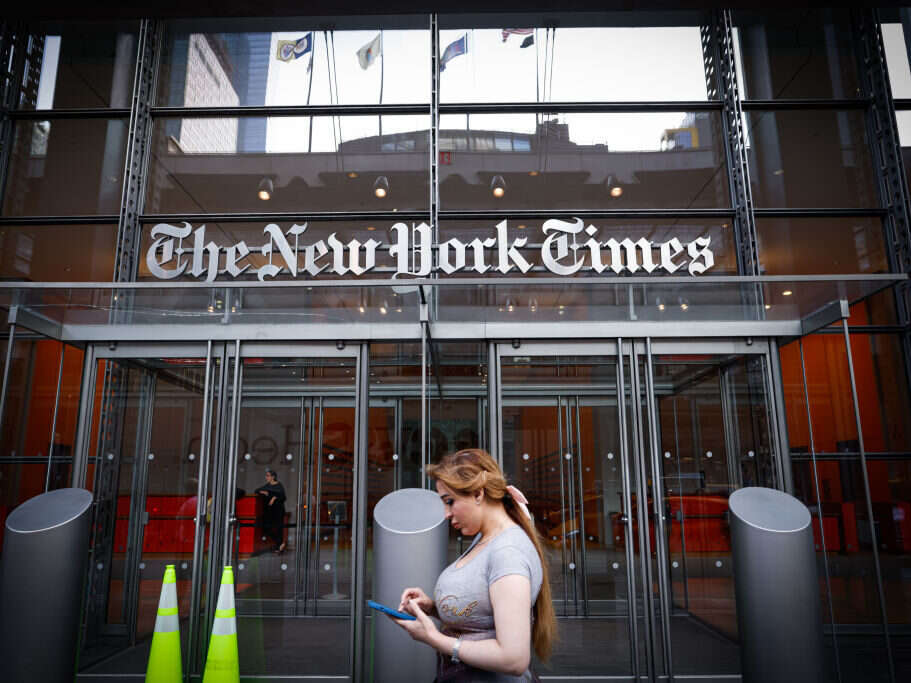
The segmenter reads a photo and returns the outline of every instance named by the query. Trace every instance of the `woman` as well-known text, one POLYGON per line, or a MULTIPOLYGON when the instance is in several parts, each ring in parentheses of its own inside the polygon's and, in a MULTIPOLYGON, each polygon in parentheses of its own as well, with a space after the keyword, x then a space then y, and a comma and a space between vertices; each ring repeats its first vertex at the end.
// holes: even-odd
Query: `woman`
POLYGON ((271 469, 266 469, 266 483, 255 491, 256 494, 265 496, 267 501, 264 506, 262 522, 263 532, 272 542, 274 552, 279 553, 283 552, 285 548, 284 535, 284 503, 286 499, 284 487, 278 480, 275 471, 271 469))
POLYGON ((466 449, 443 457, 439 463, 427 469, 446 508, 446 517, 464 536, 476 536, 472 545, 459 559, 444 570, 438 579, 432 600, 420 587, 405 588, 399 609, 415 615, 415 621, 396 620, 414 639, 426 643, 438 651, 438 682, 473 681, 534 681, 538 678, 529 670, 531 643, 540 659, 547 659, 556 634, 556 621, 551 600, 546 559, 522 494, 514 486, 507 486, 504 476, 491 456, 481 449, 466 449), (439 631, 428 615, 438 616, 444 627, 439 631))

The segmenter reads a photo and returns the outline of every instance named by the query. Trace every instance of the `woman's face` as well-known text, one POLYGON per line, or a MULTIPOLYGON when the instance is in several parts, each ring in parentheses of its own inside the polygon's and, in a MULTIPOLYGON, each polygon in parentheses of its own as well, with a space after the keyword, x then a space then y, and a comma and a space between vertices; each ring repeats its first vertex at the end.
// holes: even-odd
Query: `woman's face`
POLYGON ((478 504, 476 496, 471 494, 463 495, 454 492, 438 479, 436 483, 436 488, 445 507, 446 517, 455 529, 459 530, 463 536, 474 536, 480 531, 483 506, 478 504))

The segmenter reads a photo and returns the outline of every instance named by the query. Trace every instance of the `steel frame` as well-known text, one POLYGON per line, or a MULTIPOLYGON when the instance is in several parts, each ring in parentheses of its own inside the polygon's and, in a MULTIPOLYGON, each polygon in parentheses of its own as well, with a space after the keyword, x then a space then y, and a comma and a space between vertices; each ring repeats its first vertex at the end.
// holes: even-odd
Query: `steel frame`
POLYGON ((754 210, 743 126, 743 105, 736 73, 731 14, 729 10, 716 10, 711 13, 711 25, 701 27, 702 40, 707 89, 710 95, 718 97, 723 104, 723 129, 730 190, 731 204, 735 213, 734 226, 735 241, 738 257, 738 272, 743 275, 755 275, 760 274, 754 210))
MULTIPOLYGON (((884 225, 890 269, 895 272, 911 273, 911 200, 902 156, 891 86, 885 59, 885 52, 878 9, 873 8, 859 8, 853 10, 858 70, 865 92, 870 98, 867 120, 867 133, 877 172, 880 203, 885 209, 884 225)), ((905 327, 902 342, 907 384, 911 387, 911 286, 904 282, 895 291, 895 301, 899 324, 905 327)), ((903 23, 908 17, 908 10, 902 9, 903 23)))

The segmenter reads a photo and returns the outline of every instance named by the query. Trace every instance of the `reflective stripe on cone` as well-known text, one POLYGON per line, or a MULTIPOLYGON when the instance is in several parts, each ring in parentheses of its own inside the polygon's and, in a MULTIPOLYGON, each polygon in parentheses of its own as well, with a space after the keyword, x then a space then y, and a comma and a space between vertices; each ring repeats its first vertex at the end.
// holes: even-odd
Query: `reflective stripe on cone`
POLYGON ((203 678, 203 683, 239 683, 239 670, 233 572, 231 565, 224 568, 215 614, 203 678))
POLYGON ((174 565, 167 565, 165 570, 146 676, 146 683, 182 683, 182 671, 176 577, 174 565))

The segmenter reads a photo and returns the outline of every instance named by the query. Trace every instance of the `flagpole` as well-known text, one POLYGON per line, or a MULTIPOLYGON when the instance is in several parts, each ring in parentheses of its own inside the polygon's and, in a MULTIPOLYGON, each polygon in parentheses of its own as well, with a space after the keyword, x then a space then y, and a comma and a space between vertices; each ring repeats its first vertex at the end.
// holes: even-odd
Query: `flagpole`
MULTIPOLYGON (((310 52, 311 56, 309 66, 309 79, 307 96, 306 101, 306 105, 309 106, 311 97, 313 74, 313 65, 315 53, 315 32, 311 32, 311 48, 310 52)), ((308 153, 312 152, 312 131, 313 119, 312 115, 308 117, 308 153)))
MULTIPOLYGON (((379 104, 382 105, 383 101, 384 73, 384 59, 383 32, 381 29, 380 34, 380 53, 379 57, 381 61, 380 69, 381 69, 379 97, 379 104)), ((378 117, 380 148, 382 151, 382 114, 379 114, 378 117)))

